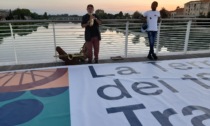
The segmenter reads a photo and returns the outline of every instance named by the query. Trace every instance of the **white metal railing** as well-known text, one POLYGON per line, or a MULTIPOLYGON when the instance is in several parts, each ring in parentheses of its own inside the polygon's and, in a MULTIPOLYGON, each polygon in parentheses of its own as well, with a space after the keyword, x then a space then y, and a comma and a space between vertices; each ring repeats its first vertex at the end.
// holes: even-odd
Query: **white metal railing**
POLYGON ((162 20, 162 21, 159 34, 161 35, 158 39, 159 41, 158 48, 157 47, 159 54, 165 54, 159 50, 160 47, 166 47, 169 55, 174 54, 180 54, 199 53, 205 53, 210 52, 210 35, 209 37, 210 29, 210 19, 198 19, 192 18, 194 19, 170 19, 162 20), (201 38, 203 39, 198 39, 201 38))
MULTIPOLYGON (((60 61, 53 56, 56 55, 55 47, 60 46, 69 53, 74 53, 79 52, 80 48, 84 43, 84 31, 81 27, 80 21, 73 20, 71 21, 61 21, 39 20, 31 20, 27 21, 6 21, 0 22, 0 65, 20 64, 35 63, 55 62, 60 61)), ((194 19, 166 19, 162 20, 159 24, 159 28, 155 50, 158 55, 170 55, 194 53, 203 53, 210 52, 210 19, 194 19)), ((149 45, 148 38, 146 33, 141 33, 140 28, 142 24, 140 20, 122 20, 115 19, 111 20, 103 20, 103 24, 100 29, 102 33, 102 39, 100 45, 100 59, 107 59, 112 56, 135 57, 146 56, 149 50, 149 45)))

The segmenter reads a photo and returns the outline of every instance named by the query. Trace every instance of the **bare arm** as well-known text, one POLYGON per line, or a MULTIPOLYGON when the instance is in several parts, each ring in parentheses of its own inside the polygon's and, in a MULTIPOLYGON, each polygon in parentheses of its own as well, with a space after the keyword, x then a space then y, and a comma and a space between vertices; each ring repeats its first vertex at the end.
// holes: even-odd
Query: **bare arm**
POLYGON ((158 17, 158 23, 162 22, 161 21, 161 17, 158 17))
POLYGON ((142 19, 143 23, 147 23, 147 17, 142 17, 142 19))
POLYGON ((161 15, 159 11, 158 23, 162 22, 161 21, 161 15))
POLYGON ((145 12, 142 16, 141 18, 143 23, 147 23, 147 12, 145 12))

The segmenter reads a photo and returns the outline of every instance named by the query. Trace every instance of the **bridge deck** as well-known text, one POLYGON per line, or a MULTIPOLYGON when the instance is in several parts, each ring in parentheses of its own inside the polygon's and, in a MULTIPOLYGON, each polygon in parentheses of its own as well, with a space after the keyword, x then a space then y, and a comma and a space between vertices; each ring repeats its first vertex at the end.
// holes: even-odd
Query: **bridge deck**
MULTIPOLYGON (((64 66, 64 63, 62 62, 55 63, 55 62, 53 63, 48 63, 34 64, 18 65, 2 66, 0 66, 0 71, 10 71, 14 70, 29 69, 40 68, 49 67, 60 66, 64 66)), ((162 60, 169 60, 182 59, 197 58, 210 57, 210 53, 206 53, 202 54, 194 54, 178 55, 173 55, 163 56, 159 56, 159 60, 161 61, 162 60)), ((132 58, 126 58, 122 60, 119 60, 115 61, 110 59, 106 60, 100 60, 99 63, 112 63, 129 62, 135 62, 146 61, 150 61, 147 58, 143 57, 136 57, 132 58)))

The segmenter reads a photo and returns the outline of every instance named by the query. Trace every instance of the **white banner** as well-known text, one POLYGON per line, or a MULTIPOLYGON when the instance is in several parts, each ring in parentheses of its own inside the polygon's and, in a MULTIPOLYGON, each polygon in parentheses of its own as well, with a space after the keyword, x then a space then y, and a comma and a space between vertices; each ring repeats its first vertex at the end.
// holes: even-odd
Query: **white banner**
POLYGON ((80 66, 73 66, 69 67, 70 89, 71 126, 148 126, 210 126, 210 58, 202 58, 198 59, 178 60, 151 62, 125 63, 113 64, 84 65, 80 66))

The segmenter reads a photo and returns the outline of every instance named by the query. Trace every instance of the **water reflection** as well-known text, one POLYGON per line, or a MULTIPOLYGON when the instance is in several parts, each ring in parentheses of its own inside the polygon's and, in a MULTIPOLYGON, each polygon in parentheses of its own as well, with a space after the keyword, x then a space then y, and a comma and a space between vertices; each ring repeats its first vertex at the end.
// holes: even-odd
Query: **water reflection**
POLYGON ((3 42, 3 38, 10 37, 11 36, 11 32, 9 26, 4 26, 3 24, 1 25, 0 26, 0 44, 4 43, 3 42))
MULTIPOLYGON (((23 48, 27 48, 29 51, 33 49, 33 46, 30 47, 30 43, 32 45, 39 43, 39 47, 45 47, 44 44, 50 44, 53 53, 53 35, 52 24, 35 23, 21 24, 12 24, 13 35, 11 35, 10 28, 8 24, 0 24, 0 44, 7 43, 8 45, 12 41, 4 38, 8 38, 14 36, 15 42, 18 43, 18 51, 22 51, 23 48), (23 44, 20 46, 21 40, 23 44), (43 46, 40 45, 43 44, 43 46)), ((74 53, 78 51, 84 41, 84 29, 82 29, 80 23, 55 23, 56 33, 56 40, 57 44, 67 49, 67 52, 74 53)), ((125 38, 126 34, 125 29, 121 28, 121 29, 114 27, 101 26, 100 30, 102 34, 102 39, 101 43, 102 43, 101 49, 104 51, 102 55, 106 56, 110 53, 111 57, 113 54, 119 53, 119 55, 124 55, 125 42, 125 38)), ((173 29, 168 32, 161 33, 159 45, 159 51, 165 51, 174 52, 183 51, 185 38, 185 34, 186 30, 184 29, 173 29), (177 33, 182 34, 177 37, 177 33)), ((128 35, 128 53, 133 54, 138 54, 147 53, 149 45, 148 38, 146 33, 140 33, 138 27, 131 30, 130 28, 128 35)), ((209 43, 210 37, 207 37, 209 33, 208 31, 200 31, 192 29, 190 34, 189 45, 190 48, 187 50, 205 49, 209 49, 210 45, 209 43)), ((22 52, 19 52, 19 55, 22 55, 22 52)), ((52 57, 53 54, 48 54, 52 57)), ((161 31, 165 31, 162 28, 161 31)), ((5 47, 0 47, 3 48, 5 47)), ((41 56, 41 51, 40 54, 41 56)))
POLYGON ((48 29, 49 25, 48 23, 41 24, 29 23, 14 23, 16 24, 12 24, 12 29, 13 35, 11 35, 11 31, 9 25, 10 24, 0 24, 0 44, 4 43, 3 42, 3 39, 8 37, 12 37, 13 36, 14 38, 14 40, 16 35, 23 36, 24 36, 34 33, 32 32, 36 32, 39 27, 43 27, 47 29, 48 29))
POLYGON ((135 35, 135 36, 132 40, 133 44, 136 44, 140 42, 140 35, 135 35))

